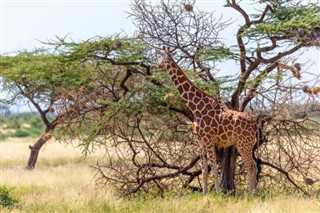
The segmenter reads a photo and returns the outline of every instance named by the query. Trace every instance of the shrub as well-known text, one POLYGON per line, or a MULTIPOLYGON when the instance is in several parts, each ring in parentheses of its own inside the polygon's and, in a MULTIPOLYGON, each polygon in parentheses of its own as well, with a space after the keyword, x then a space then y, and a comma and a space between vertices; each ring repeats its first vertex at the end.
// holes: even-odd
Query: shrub
POLYGON ((34 115, 29 119, 28 123, 34 128, 38 128, 39 129, 44 128, 44 125, 41 118, 38 116, 34 115))
POLYGON ((30 136, 30 135, 29 131, 18 129, 11 135, 14 137, 20 137, 18 138, 26 137, 30 136))
POLYGON ((1 132, 0 137, 0 141, 2 141, 9 137, 9 135, 7 134, 2 134, 1 132))
POLYGON ((19 200, 16 195, 12 192, 13 190, 13 188, 10 188, 4 185, 0 185, 0 203, 2 207, 11 209, 12 208, 19 203, 19 200))

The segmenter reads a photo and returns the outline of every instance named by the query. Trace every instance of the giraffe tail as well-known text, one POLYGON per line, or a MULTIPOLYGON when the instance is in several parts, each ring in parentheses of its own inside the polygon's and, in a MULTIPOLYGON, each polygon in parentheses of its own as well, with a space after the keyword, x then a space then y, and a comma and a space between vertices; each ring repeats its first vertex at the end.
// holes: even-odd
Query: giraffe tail
POLYGON ((257 182, 258 182, 260 178, 260 174, 262 169, 262 161, 259 157, 258 159, 254 159, 256 160, 257 170, 256 178, 257 182))
POLYGON ((263 124, 264 122, 259 119, 257 119, 257 132, 256 136, 257 140, 256 144, 254 145, 252 155, 253 153, 253 159, 255 160, 256 164, 257 171, 256 178, 257 182, 259 181, 260 175, 262 168, 262 161, 261 159, 256 157, 255 154, 256 149, 258 149, 261 144, 267 140, 263 134, 262 127, 263 129, 263 124))
POLYGON ((254 161, 255 161, 257 170, 256 177, 257 182, 259 181, 261 170, 262 172, 262 161, 261 159, 256 157, 255 155, 255 151, 258 147, 259 146, 255 146, 252 153, 254 161))

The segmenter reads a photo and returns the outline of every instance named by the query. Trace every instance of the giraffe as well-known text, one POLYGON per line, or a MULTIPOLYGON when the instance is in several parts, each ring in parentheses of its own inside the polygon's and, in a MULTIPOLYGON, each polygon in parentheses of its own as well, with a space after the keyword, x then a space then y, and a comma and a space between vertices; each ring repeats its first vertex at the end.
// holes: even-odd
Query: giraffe
POLYGON ((203 178, 203 195, 207 194, 208 162, 211 167, 213 177, 216 191, 219 191, 220 187, 217 159, 215 151, 215 146, 219 148, 224 148, 235 145, 241 156, 247 170, 249 182, 249 193, 251 194, 255 188, 257 182, 256 178, 257 170, 254 158, 253 157, 253 147, 256 142, 257 130, 256 120, 244 112, 240 112, 229 109, 217 99, 207 94, 195 86, 185 74, 173 59, 171 54, 167 48, 162 48, 164 49, 155 51, 161 56, 160 67, 165 67, 169 73, 170 77, 180 94, 181 98, 185 101, 187 106, 192 112, 194 116, 194 121, 192 124, 192 130, 198 141, 198 145, 200 153, 201 166, 203 178))

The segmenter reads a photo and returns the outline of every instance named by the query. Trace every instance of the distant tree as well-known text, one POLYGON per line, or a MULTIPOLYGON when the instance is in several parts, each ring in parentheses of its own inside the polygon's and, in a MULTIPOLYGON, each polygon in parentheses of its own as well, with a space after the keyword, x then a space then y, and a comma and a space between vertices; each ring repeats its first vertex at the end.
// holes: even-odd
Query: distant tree
POLYGON ((5 116, 9 116, 11 114, 10 109, 8 106, 0 105, 0 114, 5 116))

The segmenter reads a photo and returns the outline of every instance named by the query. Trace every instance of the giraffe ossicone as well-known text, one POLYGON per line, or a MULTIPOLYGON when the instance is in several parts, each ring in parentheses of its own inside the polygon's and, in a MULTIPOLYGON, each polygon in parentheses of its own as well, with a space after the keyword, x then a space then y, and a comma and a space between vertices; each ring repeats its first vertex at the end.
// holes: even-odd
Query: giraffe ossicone
POLYGON ((194 116, 194 121, 192 125, 192 130, 198 140, 198 145, 200 152, 200 157, 202 165, 203 185, 203 194, 207 194, 208 162, 211 167, 213 177, 216 191, 220 190, 220 179, 218 171, 217 160, 215 150, 215 146, 219 148, 225 148, 235 145, 241 156, 247 170, 249 182, 249 192, 252 193, 256 186, 257 181, 256 178, 257 170, 254 158, 253 157, 253 149, 257 139, 257 127, 256 120, 244 112, 240 112, 229 109, 217 99, 207 94, 195 86, 188 78, 174 60, 168 48, 164 48, 161 50, 156 50, 156 53, 162 57, 160 62, 168 71, 171 79, 179 92, 181 97, 192 112, 194 116))

